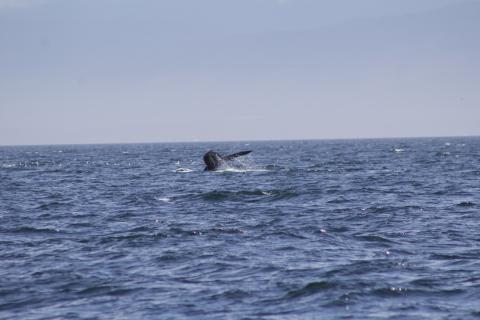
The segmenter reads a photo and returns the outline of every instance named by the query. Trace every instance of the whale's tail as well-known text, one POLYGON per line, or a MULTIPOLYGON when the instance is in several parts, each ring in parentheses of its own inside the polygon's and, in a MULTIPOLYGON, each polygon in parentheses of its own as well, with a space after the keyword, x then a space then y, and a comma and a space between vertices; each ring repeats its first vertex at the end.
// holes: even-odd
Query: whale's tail
POLYGON ((252 150, 238 152, 227 156, 222 156, 218 153, 214 151, 210 150, 203 157, 204 163, 205 161, 206 166, 204 170, 207 171, 212 171, 217 169, 220 165, 226 161, 229 161, 233 159, 241 156, 246 155, 252 152, 252 150))
POLYGON ((225 160, 231 160, 237 157, 241 156, 246 155, 252 152, 252 150, 247 150, 249 151, 243 151, 226 156, 222 157, 225 160))

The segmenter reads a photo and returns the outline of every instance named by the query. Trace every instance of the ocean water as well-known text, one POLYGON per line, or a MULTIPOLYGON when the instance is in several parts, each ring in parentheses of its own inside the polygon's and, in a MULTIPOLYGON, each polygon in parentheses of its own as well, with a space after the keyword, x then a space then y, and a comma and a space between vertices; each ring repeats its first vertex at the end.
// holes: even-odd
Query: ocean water
POLYGON ((211 143, 0 147, 0 319, 405 319, 480 319, 480 138, 436 138, 432 139, 404 139, 211 143), (251 149, 254 153, 218 172, 203 172, 202 154, 211 148, 225 154, 251 149))

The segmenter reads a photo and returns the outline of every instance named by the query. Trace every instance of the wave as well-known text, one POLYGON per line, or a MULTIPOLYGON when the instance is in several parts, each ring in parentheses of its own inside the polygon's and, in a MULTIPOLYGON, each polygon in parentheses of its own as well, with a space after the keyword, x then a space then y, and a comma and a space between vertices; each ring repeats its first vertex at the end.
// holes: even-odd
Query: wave
POLYGON ((396 244, 398 243, 394 241, 378 235, 358 235, 354 237, 362 241, 378 243, 385 244, 396 244))
POLYGON ((41 203, 36 207, 35 208, 35 209, 45 211, 55 208, 57 208, 65 206, 70 206, 70 204, 65 202, 57 201, 50 201, 52 202, 41 203))
POLYGON ((325 281, 321 281, 319 282, 312 282, 297 290, 293 290, 288 292, 286 298, 294 298, 313 295, 327 290, 335 288, 338 286, 336 283, 325 281))
POLYGON ((264 168, 240 168, 230 167, 226 167, 226 168, 214 171, 214 172, 221 173, 227 172, 234 173, 257 172, 265 172, 272 171, 264 168))
POLYGON ((474 207, 475 205, 475 203, 471 201, 461 201, 463 202, 459 202, 457 205, 457 206, 462 207, 474 207))
POLYGON ((200 194, 196 196, 207 201, 229 201, 227 200, 236 201, 234 200, 243 201, 250 201, 270 199, 271 200, 279 200, 286 199, 300 195, 299 193, 288 190, 263 190, 258 189, 254 190, 230 191, 212 191, 200 194))
MULTIPOLYGON (((255 172, 267 172, 272 170, 268 168, 242 168, 225 166, 217 170, 211 172, 218 173, 236 173, 255 172)), ((178 173, 188 173, 197 172, 196 170, 188 168, 178 168, 173 171, 173 172, 178 173)))
POLYGON ((19 227, 14 229, 8 230, 4 230, 3 232, 11 233, 28 234, 56 234, 62 231, 60 229, 52 228, 39 228, 27 226, 23 226, 25 227, 19 227))
POLYGON ((267 190, 255 189, 250 190, 231 191, 223 190, 213 190, 205 192, 166 195, 150 197, 147 198, 134 195, 129 196, 129 203, 138 203, 147 201, 148 203, 150 198, 163 203, 169 204, 189 202, 197 200, 211 202, 221 201, 246 202, 271 201, 278 201, 293 198, 302 195, 302 194, 294 190, 288 189, 284 190, 280 189, 267 190))

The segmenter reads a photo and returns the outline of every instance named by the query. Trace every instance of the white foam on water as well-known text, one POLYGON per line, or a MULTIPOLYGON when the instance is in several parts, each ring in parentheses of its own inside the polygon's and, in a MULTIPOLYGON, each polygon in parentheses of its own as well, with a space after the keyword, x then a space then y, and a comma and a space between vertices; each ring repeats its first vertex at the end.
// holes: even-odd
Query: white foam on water
POLYGON ((266 172, 271 171, 261 167, 257 166, 249 157, 245 157, 243 158, 238 158, 228 162, 223 163, 215 172, 231 172, 235 173, 256 172, 266 172))
POLYGON ((193 172, 194 170, 187 168, 178 168, 173 172, 182 173, 186 173, 193 172))
POLYGON ((167 203, 171 203, 172 201, 172 199, 168 197, 160 197, 156 198, 156 200, 167 203))
POLYGON ((241 173, 250 172, 266 172, 270 171, 270 170, 259 168, 247 168, 241 169, 243 168, 225 167, 227 168, 224 168, 213 171, 214 172, 222 173, 223 172, 241 173))

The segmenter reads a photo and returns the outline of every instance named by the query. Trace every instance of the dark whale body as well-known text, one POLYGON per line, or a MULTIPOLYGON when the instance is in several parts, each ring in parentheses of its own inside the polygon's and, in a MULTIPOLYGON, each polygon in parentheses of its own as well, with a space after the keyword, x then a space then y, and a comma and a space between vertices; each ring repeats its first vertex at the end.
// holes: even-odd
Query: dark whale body
POLYGON ((218 153, 214 151, 210 150, 203 157, 203 159, 206 165, 205 170, 206 171, 212 171, 216 170, 224 163, 237 157, 249 154, 251 150, 247 151, 243 151, 233 154, 226 156, 222 156, 218 153))

